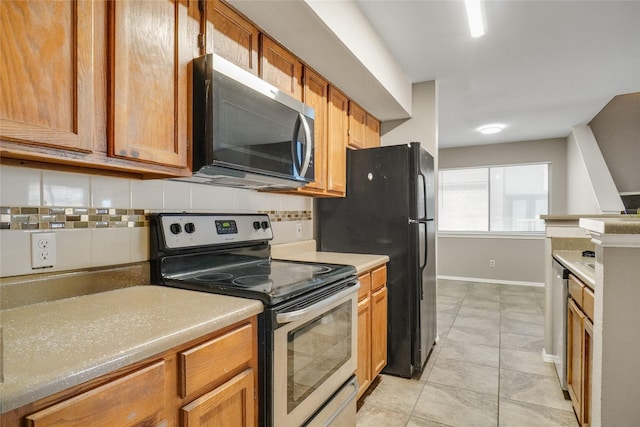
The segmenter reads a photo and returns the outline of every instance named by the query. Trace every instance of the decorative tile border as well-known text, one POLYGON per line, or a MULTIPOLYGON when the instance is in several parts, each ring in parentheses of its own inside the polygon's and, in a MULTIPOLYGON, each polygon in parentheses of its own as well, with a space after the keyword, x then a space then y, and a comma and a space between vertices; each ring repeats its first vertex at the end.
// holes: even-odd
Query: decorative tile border
MULTIPOLYGON (((35 207, 0 207, 0 229, 5 230, 66 229, 111 228, 144 227, 149 225, 149 210, 139 209, 93 208, 35 207)), ((271 222, 299 221, 312 220, 312 211, 280 211, 271 210, 258 212, 268 214, 271 222)))
POLYGON ((295 221, 310 220, 312 219, 312 211, 273 211, 259 211, 259 213, 268 214, 271 222, 295 221))
POLYGON ((149 211, 142 209, 89 208, 41 207, 0 207, 0 229, 22 230, 45 229, 73 229, 141 227, 148 226, 149 218, 149 211))

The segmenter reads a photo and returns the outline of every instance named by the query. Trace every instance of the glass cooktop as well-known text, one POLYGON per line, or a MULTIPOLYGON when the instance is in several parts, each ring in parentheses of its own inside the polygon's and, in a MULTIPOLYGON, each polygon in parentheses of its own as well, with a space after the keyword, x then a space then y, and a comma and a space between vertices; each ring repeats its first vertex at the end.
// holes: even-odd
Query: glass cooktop
POLYGON ((290 261, 264 260, 218 267, 165 276, 165 284, 208 292, 258 299, 269 305, 273 305, 296 296, 319 288, 325 285, 356 274, 355 268, 349 265, 321 264, 290 261))

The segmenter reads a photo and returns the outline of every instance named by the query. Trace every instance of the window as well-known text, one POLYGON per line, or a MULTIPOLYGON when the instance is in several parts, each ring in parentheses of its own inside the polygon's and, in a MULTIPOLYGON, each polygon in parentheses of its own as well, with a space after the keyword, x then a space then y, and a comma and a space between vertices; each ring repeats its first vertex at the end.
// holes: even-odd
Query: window
POLYGON ((438 215, 439 231, 468 232, 492 232, 521 233, 544 232, 544 222, 537 217, 548 213, 548 164, 529 164, 491 167, 456 169, 443 169, 439 171, 439 210, 438 215))

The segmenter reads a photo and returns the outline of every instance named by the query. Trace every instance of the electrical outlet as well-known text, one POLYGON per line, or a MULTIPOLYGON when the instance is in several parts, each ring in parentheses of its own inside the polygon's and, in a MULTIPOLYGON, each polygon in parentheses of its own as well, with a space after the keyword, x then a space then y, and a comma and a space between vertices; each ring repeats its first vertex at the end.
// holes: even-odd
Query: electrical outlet
POLYGON ((56 237, 55 233, 48 232, 46 233, 31 233, 31 259, 32 269, 35 269, 53 267, 56 263, 56 237))
POLYGON ((489 262, 489 266, 492 267, 492 268, 496 266, 496 264, 495 260, 491 259, 489 262))
POLYGON ((302 226, 301 222, 296 222, 296 238, 302 238, 302 226))

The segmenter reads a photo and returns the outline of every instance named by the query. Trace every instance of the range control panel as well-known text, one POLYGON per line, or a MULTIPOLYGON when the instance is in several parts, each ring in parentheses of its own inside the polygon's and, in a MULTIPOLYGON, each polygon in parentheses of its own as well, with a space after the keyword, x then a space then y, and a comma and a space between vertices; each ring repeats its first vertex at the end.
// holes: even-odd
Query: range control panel
POLYGON ((272 240, 273 235, 268 216, 264 214, 195 214, 184 213, 180 214, 160 214, 161 226, 167 248, 175 249, 209 245, 272 240))

